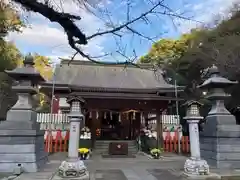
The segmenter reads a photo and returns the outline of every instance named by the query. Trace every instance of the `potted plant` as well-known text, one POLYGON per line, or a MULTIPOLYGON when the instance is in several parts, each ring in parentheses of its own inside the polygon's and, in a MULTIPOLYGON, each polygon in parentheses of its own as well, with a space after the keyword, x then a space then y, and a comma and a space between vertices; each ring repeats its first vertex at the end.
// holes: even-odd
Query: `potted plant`
POLYGON ((155 159, 159 159, 161 154, 163 151, 162 149, 155 148, 150 151, 151 156, 155 159))
POLYGON ((89 158, 89 152, 90 152, 88 148, 80 148, 79 150, 78 148, 79 155, 81 160, 85 160, 89 158))

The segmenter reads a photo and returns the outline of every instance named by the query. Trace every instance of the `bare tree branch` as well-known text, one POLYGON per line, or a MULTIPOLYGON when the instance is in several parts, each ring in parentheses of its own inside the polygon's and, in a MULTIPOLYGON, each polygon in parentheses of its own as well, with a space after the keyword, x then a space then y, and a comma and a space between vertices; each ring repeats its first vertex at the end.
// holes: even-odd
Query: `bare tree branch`
POLYGON ((137 21, 141 19, 150 13, 154 11, 153 10, 160 6, 162 4, 163 0, 159 2, 150 9, 147 11, 143 13, 137 17, 121 25, 110 30, 105 31, 96 33, 92 35, 87 37, 87 40, 89 40, 97 36, 101 36, 106 34, 113 33, 117 31, 119 31, 124 28, 131 24, 132 24, 137 21))
MULTIPOLYGON (((186 20, 193 20, 190 18, 185 17, 181 14, 175 13, 172 9, 163 4, 164 0, 160 0, 154 1, 149 0, 148 5, 150 5, 148 9, 135 17, 130 17, 131 13, 131 8, 135 8, 131 0, 127 0, 126 5, 126 22, 122 23, 114 23, 111 17, 112 16, 108 9, 102 10, 102 12, 104 15, 105 19, 98 16, 98 14, 90 8, 95 6, 93 3, 92 5, 86 0, 72 0, 73 2, 77 2, 81 7, 86 9, 90 12, 95 16, 104 21, 108 29, 106 30, 100 30, 100 27, 96 32, 89 36, 86 36, 81 28, 76 25, 75 20, 81 20, 81 17, 68 13, 57 11, 53 4, 51 6, 52 1, 46 0, 43 4, 37 0, 12 0, 15 2, 20 4, 28 10, 34 12, 38 13, 50 20, 51 22, 55 22, 59 24, 64 30, 67 36, 68 42, 72 49, 76 51, 71 58, 70 62, 79 54, 84 58, 86 58, 94 63, 110 65, 119 64, 131 65, 141 68, 135 62, 137 58, 137 54, 134 48, 132 52, 133 54, 133 58, 129 58, 126 54, 126 49, 127 45, 121 47, 122 40, 122 36, 125 34, 131 33, 133 37, 137 36, 143 39, 153 42, 156 37, 150 37, 141 32, 133 27, 133 24, 137 22, 142 21, 147 25, 151 24, 150 18, 150 14, 155 15, 166 15, 166 16, 178 18, 186 20), (91 40, 102 35, 113 34, 118 49, 115 52, 120 55, 126 59, 126 61, 120 62, 101 62, 95 59, 109 55, 112 55, 112 53, 107 53, 103 55, 97 56, 92 56, 86 53, 81 49, 81 45, 85 45, 91 40)), ((60 0, 60 5, 58 5, 59 9, 63 11, 64 3, 60 0)))
POLYGON ((78 16, 73 15, 68 13, 60 13, 56 11, 52 8, 45 4, 41 3, 36 0, 13 0, 18 3, 19 3, 27 9, 37 13, 39 13, 50 20, 52 22, 56 22, 60 24, 62 26, 68 37, 69 38, 74 37, 78 38, 79 42, 79 43, 84 45, 87 44, 86 36, 82 33, 82 32, 76 25, 73 21, 74 20, 78 20, 82 19, 78 16))

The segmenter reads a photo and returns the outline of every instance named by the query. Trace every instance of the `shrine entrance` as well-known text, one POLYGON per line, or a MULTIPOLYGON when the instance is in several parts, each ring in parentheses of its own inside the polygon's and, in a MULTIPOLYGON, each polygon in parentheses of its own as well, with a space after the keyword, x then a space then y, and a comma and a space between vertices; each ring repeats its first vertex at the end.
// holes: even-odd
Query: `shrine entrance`
POLYGON ((95 131, 96 139, 97 140, 135 140, 139 134, 138 134, 140 130, 140 112, 137 112, 133 110, 128 110, 130 111, 122 111, 124 112, 115 111, 105 112, 101 111, 97 113, 98 118, 95 122, 91 119, 91 115, 86 117, 86 123, 90 128, 90 129, 94 130, 94 126, 96 129, 96 133, 95 131))
POLYGON ((123 127, 121 121, 119 121, 119 119, 118 114, 114 113, 106 113, 106 117, 104 117, 100 118, 100 123, 101 127, 98 128, 98 132, 99 131, 97 139, 100 140, 122 140, 122 134, 121 132, 123 127))

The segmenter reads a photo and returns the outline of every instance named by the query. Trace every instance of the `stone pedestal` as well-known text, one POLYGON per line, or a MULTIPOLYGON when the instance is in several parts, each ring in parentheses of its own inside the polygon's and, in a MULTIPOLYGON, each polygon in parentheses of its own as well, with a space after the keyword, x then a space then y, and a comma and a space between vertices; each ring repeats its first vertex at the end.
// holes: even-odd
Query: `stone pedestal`
MULTIPOLYGON (((20 100, 8 111, 6 120, 0 124, 0 172, 12 172, 19 164, 24 172, 37 172, 40 167, 47 161, 47 154, 44 150, 44 131, 41 131, 39 125, 36 121, 37 117, 37 113, 31 109, 31 95, 23 94, 26 100, 19 98, 20 100)), ((22 97, 21 92, 18 96, 22 97)))
POLYGON ((44 142, 43 140, 44 132, 33 130, 4 130, 0 129, 0 172, 8 172, 12 173, 17 166, 21 166, 24 173, 25 172, 37 172, 40 167, 46 163, 47 159, 47 154, 44 150, 44 142))
MULTIPOLYGON (((2 122, 0 125, 0 172, 13 172, 13 170, 20 164, 24 172, 36 172, 40 166, 44 164, 47 160, 47 154, 44 150, 44 131, 41 131, 38 123, 36 123, 37 115, 35 111, 30 108, 31 104, 22 101, 18 101, 14 107, 7 113, 7 117, 6 121, 2 122)), ((29 100, 32 97, 29 95, 29 100)))
POLYGON ((211 115, 207 116, 206 121, 203 132, 200 133, 200 140, 201 154, 204 159, 208 162, 210 166, 220 168, 240 168, 240 126, 236 125, 236 121, 234 115, 228 114, 230 115, 211 115))

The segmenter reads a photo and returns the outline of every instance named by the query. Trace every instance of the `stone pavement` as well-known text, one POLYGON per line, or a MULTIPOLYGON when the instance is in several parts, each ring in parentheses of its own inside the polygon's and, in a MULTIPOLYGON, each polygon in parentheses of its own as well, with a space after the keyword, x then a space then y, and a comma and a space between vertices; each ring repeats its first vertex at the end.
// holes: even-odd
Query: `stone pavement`
MULTIPOLYGON (((161 160, 156 160, 150 159, 146 156, 140 154, 135 158, 103 158, 98 155, 94 155, 90 160, 86 160, 85 163, 88 168, 90 172, 90 179, 93 180, 175 180, 179 179, 179 172, 182 168, 185 161, 185 157, 173 155, 173 156, 166 157, 161 160), (174 170, 178 168, 178 171, 174 170)), ((16 178, 15 180, 51 180, 60 164, 62 160, 66 159, 66 153, 57 153, 49 156, 49 162, 39 172, 35 173, 25 173, 16 178)))
MULTIPOLYGON (((140 154, 135 158, 103 158, 98 155, 94 155, 90 160, 86 160, 85 163, 88 168, 90 172, 90 180, 185 180, 182 176, 183 167, 186 157, 182 156, 172 155, 166 155, 162 160, 156 160, 150 159, 146 156, 140 154)), ((66 153, 57 153, 49 157, 49 161, 44 168, 42 168, 40 172, 34 173, 22 174, 14 180, 49 180, 53 179, 53 177, 62 160, 66 159, 66 153)))

